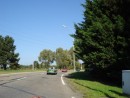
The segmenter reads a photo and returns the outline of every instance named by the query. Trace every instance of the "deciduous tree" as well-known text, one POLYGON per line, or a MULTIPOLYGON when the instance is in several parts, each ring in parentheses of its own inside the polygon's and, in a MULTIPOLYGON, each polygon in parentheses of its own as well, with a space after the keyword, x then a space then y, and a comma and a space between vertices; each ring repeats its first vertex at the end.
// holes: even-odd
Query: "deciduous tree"
POLYGON ((38 58, 40 62, 44 63, 46 69, 47 68, 48 68, 51 63, 53 63, 53 62, 55 59, 55 53, 52 51, 48 49, 44 49, 44 50, 40 52, 39 58, 38 58))

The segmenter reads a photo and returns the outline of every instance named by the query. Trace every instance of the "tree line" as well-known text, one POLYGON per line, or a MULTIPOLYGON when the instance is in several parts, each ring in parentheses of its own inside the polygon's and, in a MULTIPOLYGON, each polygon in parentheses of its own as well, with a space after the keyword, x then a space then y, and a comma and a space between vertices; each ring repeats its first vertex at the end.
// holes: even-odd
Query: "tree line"
MULTIPOLYGON (((40 53, 38 59, 40 63, 39 65, 38 61, 34 61, 34 64, 35 68, 40 68, 40 67, 44 68, 48 68, 51 64, 55 62, 56 67, 60 69, 65 68, 72 69, 73 67, 73 59, 74 61, 73 55, 73 51, 74 53, 73 48, 68 49, 70 50, 65 50, 62 48, 57 48, 56 51, 53 51, 49 49, 43 49, 40 53)), ((75 59, 76 64, 76 68, 80 68, 80 63, 78 62, 78 58, 75 59)))
MULTIPOLYGON (((82 5, 84 8, 84 17, 82 22, 80 23, 75 24, 75 34, 70 35, 76 40, 74 40, 75 52, 77 57, 84 61, 85 67, 85 71, 90 70, 94 72, 102 72, 106 73, 104 75, 108 74, 109 73, 113 73, 113 72, 117 74, 118 72, 121 73, 121 70, 130 69, 130 0, 86 0, 86 2, 82 5)), ((110 74, 113 75, 115 74, 110 74)))
POLYGON ((0 67, 5 70, 7 69, 7 67, 8 65, 10 69, 17 69, 19 66, 18 61, 19 63, 20 57, 19 59, 19 54, 17 53, 15 53, 16 47, 14 44, 14 39, 12 37, 8 36, 2 37, 4 36, 0 35, 0 67))
MULTIPOLYGON (((33 66, 34 65, 34 68, 40 69, 44 69, 48 68, 51 64, 55 62, 55 66, 57 66, 57 68, 67 68, 72 69, 73 67, 73 52, 74 54, 73 48, 70 48, 68 51, 67 49, 65 50, 62 48, 57 48, 56 51, 53 51, 49 49, 43 49, 39 54, 38 61, 34 61, 33 64, 33 65, 26 66, 28 65, 20 65, 19 62, 20 58, 19 57, 19 53, 15 53, 16 47, 14 44, 14 39, 12 37, 8 36, 8 35, 4 37, 5 36, 0 35, 0 68, 6 70, 7 68, 12 69, 32 69, 33 66)), ((80 67, 80 63, 78 62, 78 58, 75 59, 76 64, 76 68, 79 68, 80 67)))

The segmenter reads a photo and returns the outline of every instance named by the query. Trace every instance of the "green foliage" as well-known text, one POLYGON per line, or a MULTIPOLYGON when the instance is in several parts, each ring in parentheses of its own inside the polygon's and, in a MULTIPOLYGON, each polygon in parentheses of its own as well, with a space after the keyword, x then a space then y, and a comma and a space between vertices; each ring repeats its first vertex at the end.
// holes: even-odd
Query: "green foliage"
POLYGON ((118 67, 119 70, 124 69, 130 69, 130 51, 129 53, 130 47, 130 20, 129 16, 130 11, 129 11, 123 8, 125 8, 130 9, 130 6, 127 4, 130 4, 130 1, 128 0, 86 0, 86 3, 82 5, 85 9, 84 14, 84 20, 82 23, 76 24, 75 23, 75 27, 76 31, 74 35, 71 36, 75 38, 74 44, 75 46, 75 52, 77 57, 84 61, 86 70, 88 68, 92 68, 95 70, 100 69, 98 70, 103 70, 109 68, 110 66, 117 67, 116 65, 120 64, 118 67))
POLYGON ((53 51, 46 49, 44 49, 44 50, 40 52, 39 58, 38 58, 40 62, 44 63, 46 69, 47 68, 48 68, 51 63, 53 63, 53 62, 55 59, 55 53, 53 51))
POLYGON ((14 41, 12 37, 8 36, 2 37, 0 34, 0 63, 1 67, 2 67, 6 70, 7 65, 10 65, 10 68, 13 69, 17 69, 19 65, 18 63, 19 59, 18 56, 20 55, 17 53, 15 53, 16 46, 14 45, 14 41))
POLYGON ((72 64, 72 59, 71 55, 68 50, 64 50, 61 48, 57 48, 56 51, 56 62, 59 68, 62 68, 66 67, 66 68, 72 64))
POLYGON ((34 61, 33 65, 34 63, 34 68, 40 69, 40 65, 39 65, 38 61, 34 61))

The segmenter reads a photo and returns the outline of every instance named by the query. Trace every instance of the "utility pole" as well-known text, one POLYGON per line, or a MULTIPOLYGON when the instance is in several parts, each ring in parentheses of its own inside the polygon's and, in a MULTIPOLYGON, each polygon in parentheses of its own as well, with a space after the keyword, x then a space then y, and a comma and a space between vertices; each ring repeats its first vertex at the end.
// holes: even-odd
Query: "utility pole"
POLYGON ((73 61, 74 73, 76 71, 75 64, 75 55, 74 51, 75 49, 73 44, 73 61))

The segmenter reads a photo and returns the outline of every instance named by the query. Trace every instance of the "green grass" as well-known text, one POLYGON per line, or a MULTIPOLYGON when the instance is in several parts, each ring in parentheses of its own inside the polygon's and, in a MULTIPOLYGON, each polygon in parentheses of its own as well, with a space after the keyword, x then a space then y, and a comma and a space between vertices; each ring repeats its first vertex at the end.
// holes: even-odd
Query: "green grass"
POLYGON ((8 70, 1 70, 0 68, 0 74, 5 74, 14 73, 27 72, 32 72, 45 71, 42 69, 35 70, 29 69, 22 69, 16 70, 12 70, 6 69, 8 70))
POLYGON ((130 98, 130 96, 129 96, 122 94, 122 88, 118 86, 117 86, 112 83, 105 81, 100 81, 100 80, 96 78, 97 79, 93 79, 95 78, 83 72, 79 72, 77 73, 73 73, 68 76, 68 79, 70 83, 73 87, 75 89, 81 93, 83 94, 83 98, 130 98))

